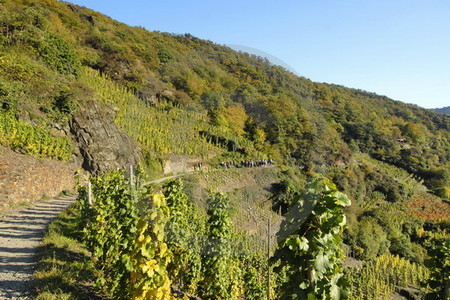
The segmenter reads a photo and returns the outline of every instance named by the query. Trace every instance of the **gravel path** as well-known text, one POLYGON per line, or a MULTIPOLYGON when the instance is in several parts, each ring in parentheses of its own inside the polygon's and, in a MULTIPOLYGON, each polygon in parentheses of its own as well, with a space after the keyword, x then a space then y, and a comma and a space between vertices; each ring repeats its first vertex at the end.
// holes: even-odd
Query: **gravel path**
POLYGON ((66 196, 36 203, 31 206, 9 216, 0 221, 0 299, 30 299, 33 276, 36 266, 36 254, 38 250, 46 229, 50 222, 71 203, 75 200, 75 196, 66 196))
MULTIPOLYGON (((236 168, 226 169, 222 168, 218 168, 206 169, 206 168, 200 171, 191 171, 187 172, 169 176, 157 179, 144 183, 143 185, 153 184, 156 183, 160 183, 170 179, 178 178, 184 176, 194 174, 201 174, 209 172, 211 172, 219 170, 232 170, 236 168)), ((275 167, 273 165, 269 165, 269 166, 262 167, 262 168, 271 168, 275 167)), ((256 167, 257 168, 261 168, 261 167, 256 167)), ((239 168, 237 169, 241 169, 243 168, 239 168)), ((250 168, 245 168, 248 169, 250 168)))
MULTIPOLYGON (((44 236, 47 227, 55 217, 65 209, 70 204, 75 201, 76 196, 66 196, 45 201, 41 201, 19 211, 11 213, 10 215, 0 217, 0 300, 7 299, 32 299, 33 275, 35 271, 37 262, 36 255, 38 253, 41 241, 44 236)), ((164 182, 166 180, 183 176, 191 173, 183 173, 154 180, 145 184, 164 182)))

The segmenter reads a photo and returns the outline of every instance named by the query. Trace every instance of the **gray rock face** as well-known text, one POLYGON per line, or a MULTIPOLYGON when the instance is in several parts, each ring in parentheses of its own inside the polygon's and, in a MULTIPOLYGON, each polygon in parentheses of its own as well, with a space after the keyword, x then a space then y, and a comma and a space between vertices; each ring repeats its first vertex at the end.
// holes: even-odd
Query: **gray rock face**
POLYGON ((70 123, 70 130, 78 144, 83 168, 93 174, 96 174, 118 168, 124 168, 131 164, 135 165, 142 161, 141 149, 137 145, 132 142, 130 138, 115 125, 113 118, 113 111, 104 104, 96 102, 85 102, 74 116, 70 123))
POLYGON ((201 161, 201 157, 191 156, 191 157, 184 155, 170 155, 165 161, 163 167, 163 173, 166 174, 178 174, 191 172, 194 170, 194 166, 199 162, 201 161))

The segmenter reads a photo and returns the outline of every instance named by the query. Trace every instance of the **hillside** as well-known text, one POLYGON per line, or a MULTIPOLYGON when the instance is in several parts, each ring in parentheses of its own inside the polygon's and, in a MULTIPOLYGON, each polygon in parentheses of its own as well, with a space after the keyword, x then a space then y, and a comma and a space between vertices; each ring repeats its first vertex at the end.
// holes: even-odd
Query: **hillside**
POLYGON ((317 173, 326 174, 352 201, 352 205, 345 210, 350 225, 344 236, 347 254, 359 260, 370 261, 388 254, 397 255, 411 262, 423 264, 430 250, 448 235, 450 208, 450 119, 444 115, 369 92, 331 84, 317 83, 270 64, 267 60, 185 34, 181 35, 157 32, 122 24, 90 9, 54 0, 1 0, 0 8, 0 144, 17 152, 36 157, 57 160, 63 164, 74 164, 94 175, 141 163, 150 177, 156 178, 168 173, 192 171, 200 161, 206 169, 221 169, 221 163, 274 159, 275 167, 265 171, 241 168, 220 170, 210 175, 195 175, 186 179, 189 197, 201 208, 205 207, 207 191, 212 188, 229 193, 235 214, 232 220, 241 231, 262 232, 266 215, 286 214, 297 196, 302 193, 310 176, 317 173))
MULTIPOLYGON (((278 160, 297 165, 307 170, 348 163, 354 151, 365 152, 380 160, 397 166, 426 179, 431 175, 425 172, 443 167, 449 159, 448 131, 450 126, 447 118, 416 106, 404 104, 375 94, 343 87, 312 82, 294 75, 257 57, 235 52, 228 48, 187 35, 176 35, 147 31, 141 28, 131 28, 87 9, 50 1, 6 1, 2 6, 2 106, 4 112, 13 112, 24 121, 70 136, 70 117, 93 101, 99 101, 110 107, 117 125, 139 142, 145 157, 153 157, 168 154, 218 155, 226 145, 238 145, 237 154, 257 156, 261 152, 278 160), (168 122, 165 112, 170 112, 173 122, 168 122)), ((46 156, 65 157, 47 152, 46 156)), ((23 144, 12 146, 26 148, 23 144)))

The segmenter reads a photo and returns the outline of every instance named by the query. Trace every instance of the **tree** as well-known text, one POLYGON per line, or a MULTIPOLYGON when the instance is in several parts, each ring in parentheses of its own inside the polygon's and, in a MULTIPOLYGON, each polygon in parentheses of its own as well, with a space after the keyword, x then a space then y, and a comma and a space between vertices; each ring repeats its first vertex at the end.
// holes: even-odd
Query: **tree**
POLYGON ((241 136, 245 133, 244 130, 246 120, 248 117, 244 108, 242 104, 238 104, 236 105, 230 106, 226 108, 225 113, 225 117, 227 120, 229 125, 228 126, 231 130, 233 132, 240 136, 241 136))
POLYGON ((357 257, 367 260, 373 259, 379 255, 386 253, 389 250, 390 242, 388 239, 387 234, 374 218, 370 217, 365 217, 360 220, 356 225, 356 231, 353 238, 354 242, 353 246, 356 250, 357 257))
POLYGON ((343 230, 346 223, 343 207, 350 205, 350 201, 345 194, 337 191, 336 186, 326 178, 321 176, 316 176, 306 187, 305 192, 297 198, 282 224, 280 230, 277 234, 278 242, 278 247, 271 261, 276 264, 275 271, 286 273, 286 280, 280 289, 281 299, 341 299, 346 297, 346 284, 343 279, 342 261, 343 253, 341 247, 343 230))
POLYGON ((410 138, 414 141, 418 141, 423 134, 419 126, 415 123, 408 122, 403 126, 402 130, 404 135, 410 138))

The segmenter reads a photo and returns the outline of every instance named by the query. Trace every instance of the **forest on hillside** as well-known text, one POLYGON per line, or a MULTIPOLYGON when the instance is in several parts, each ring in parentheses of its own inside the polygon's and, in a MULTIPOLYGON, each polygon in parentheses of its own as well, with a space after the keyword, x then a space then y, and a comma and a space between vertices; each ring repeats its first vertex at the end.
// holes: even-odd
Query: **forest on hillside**
MULTIPOLYGON (((215 169, 224 161, 239 161, 251 159, 274 159, 278 169, 270 207, 285 217, 307 191, 306 185, 316 173, 323 174, 334 182, 336 190, 347 195, 352 204, 343 208, 349 226, 341 234, 344 254, 366 264, 357 273, 379 283, 381 278, 364 273, 369 269, 386 268, 383 264, 393 257, 408 270, 427 267, 429 273, 448 270, 448 260, 445 266, 438 266, 435 258, 447 250, 440 247, 448 239, 450 208, 450 118, 445 115, 369 92, 326 83, 318 83, 295 75, 261 57, 234 51, 227 47, 186 34, 163 33, 125 25, 90 9, 54 0, 0 0, 0 144, 22 153, 70 162, 75 156, 77 145, 71 131, 71 123, 81 109, 94 103, 112 114, 116 125, 140 147, 144 171, 155 176, 162 174, 162 164, 170 155, 193 156, 215 169)), ((424 282, 424 292, 438 292, 440 287, 424 282)), ((358 285, 357 278, 348 278, 356 289, 358 285)), ((444 279, 435 280, 442 286, 444 279)), ((413 284, 419 286, 417 277, 413 284)))

